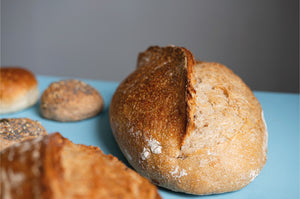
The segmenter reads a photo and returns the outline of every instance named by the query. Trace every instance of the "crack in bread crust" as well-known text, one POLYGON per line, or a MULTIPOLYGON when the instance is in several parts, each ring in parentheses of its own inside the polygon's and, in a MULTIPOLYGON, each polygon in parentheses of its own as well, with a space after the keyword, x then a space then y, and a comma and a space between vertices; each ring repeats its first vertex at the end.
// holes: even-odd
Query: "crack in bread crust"
POLYGON ((189 123, 186 136, 182 148, 182 153, 192 153, 204 147, 212 147, 218 144, 228 141, 237 134, 249 131, 257 125, 261 126, 257 118, 260 118, 261 108, 258 102, 249 88, 244 84, 240 78, 236 76, 233 72, 224 66, 217 63, 202 62, 194 65, 192 70, 188 70, 189 81, 188 90, 191 97, 187 100, 188 106, 188 119, 189 123))

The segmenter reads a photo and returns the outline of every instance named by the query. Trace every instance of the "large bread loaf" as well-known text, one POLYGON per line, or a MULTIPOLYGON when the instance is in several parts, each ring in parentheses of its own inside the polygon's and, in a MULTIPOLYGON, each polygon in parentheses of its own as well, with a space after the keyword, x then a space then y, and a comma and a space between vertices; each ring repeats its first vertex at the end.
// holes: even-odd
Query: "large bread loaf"
POLYGON ((122 151, 130 163, 138 172, 158 185, 176 191, 197 194, 208 194, 228 192, 240 189, 252 181, 260 172, 266 162, 267 148, 267 131, 263 116, 262 108, 252 92, 241 79, 229 69, 221 64, 208 62, 196 62, 191 52, 184 48, 171 46, 165 47, 155 46, 138 55, 138 68, 120 84, 113 97, 110 107, 110 121, 113 133, 122 151))

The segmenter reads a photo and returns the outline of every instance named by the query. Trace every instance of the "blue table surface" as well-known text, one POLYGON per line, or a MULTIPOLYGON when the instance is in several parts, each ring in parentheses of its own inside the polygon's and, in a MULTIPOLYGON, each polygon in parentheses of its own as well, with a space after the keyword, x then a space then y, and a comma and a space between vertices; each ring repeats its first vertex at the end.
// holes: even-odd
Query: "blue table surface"
MULTIPOLYGON (((240 198, 286 199, 300 198, 299 189, 300 191, 299 180, 299 121, 299 94, 278 93, 270 92, 253 92, 263 107, 265 118, 268 128, 269 135, 268 146, 268 156, 267 163, 258 177, 246 187, 238 191, 229 193, 205 196, 198 196, 173 192, 159 187, 159 192, 162 198, 174 199, 187 198, 199 198, 204 199, 219 198, 242 199, 240 198)), ((39 102, 34 106, 19 112, 11 114, 1 115, 1 118, 22 117, 27 117, 35 120, 39 120, 48 132, 59 132, 64 136, 76 143, 99 146, 102 151, 106 154, 111 154, 117 157, 123 162, 128 165, 128 163, 120 151, 111 131, 108 113, 109 105, 113 94, 118 85, 118 82, 109 82, 86 79, 80 79, 94 87, 101 93, 104 99, 105 105, 104 111, 100 114, 92 118, 77 122, 71 122, 65 123, 48 120, 41 117, 39 110, 39 102)), ((46 89, 51 82, 67 78, 60 77, 38 76, 39 88, 41 93, 46 89)))

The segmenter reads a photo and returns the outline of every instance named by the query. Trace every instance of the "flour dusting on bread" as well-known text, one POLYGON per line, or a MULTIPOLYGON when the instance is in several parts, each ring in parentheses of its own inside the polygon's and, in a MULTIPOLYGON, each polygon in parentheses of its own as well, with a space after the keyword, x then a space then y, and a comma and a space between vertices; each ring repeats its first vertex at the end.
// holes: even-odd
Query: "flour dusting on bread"
POLYGON ((156 154, 160 154, 161 152, 162 147, 160 143, 161 142, 159 142, 156 140, 152 138, 150 138, 148 142, 148 146, 150 147, 152 153, 156 154))
POLYGON ((160 143, 161 142, 159 142, 153 138, 149 138, 151 139, 146 139, 147 145, 149 147, 144 147, 142 152, 141 155, 141 159, 144 160, 145 160, 150 157, 151 153, 156 154, 160 154, 162 149, 162 147, 160 143))
POLYGON ((170 173, 173 177, 178 178, 180 178, 187 175, 187 173, 185 169, 180 169, 179 166, 177 166, 172 170, 171 169, 170 173))
POLYGON ((143 153, 142 151, 141 156, 142 160, 146 160, 150 155, 150 150, 149 149, 144 147, 143 149, 143 153))

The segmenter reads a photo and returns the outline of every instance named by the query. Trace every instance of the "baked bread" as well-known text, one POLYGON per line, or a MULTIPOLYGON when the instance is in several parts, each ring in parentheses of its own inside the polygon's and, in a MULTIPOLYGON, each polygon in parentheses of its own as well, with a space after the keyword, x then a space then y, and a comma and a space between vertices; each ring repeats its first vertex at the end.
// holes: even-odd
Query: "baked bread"
POLYGON ((33 105, 37 102, 39 95, 38 83, 33 73, 28 70, 24 68, 16 67, 0 67, 0 114, 10 113, 22 110, 29 107, 33 105))
POLYGON ((5 119, 0 119, 0 151, 5 148, 10 146, 18 142, 20 142, 24 140, 35 138, 39 136, 43 136, 48 134, 46 130, 41 124, 39 121, 34 121, 28 118, 3 118, 5 119))
POLYGON ((218 63, 210 62, 197 62, 190 51, 184 48, 172 46, 164 47, 155 46, 138 55, 138 68, 122 82, 115 92, 110 105, 110 122, 114 136, 120 148, 129 162, 139 173, 158 185, 175 191, 201 195, 212 194, 234 191, 242 188, 252 181, 260 172, 266 162, 267 148, 267 131, 263 116, 262 108, 252 92, 239 77, 226 67, 218 63))
POLYGON ((81 120, 92 117, 96 115, 102 111, 104 104, 102 97, 96 89, 82 81, 77 80, 73 79, 63 80, 56 82, 51 83, 49 87, 44 91, 41 97, 40 108, 42 116, 48 119, 65 122, 72 121, 76 121, 81 120))
POLYGON ((140 176, 135 172, 128 168, 116 158, 111 155, 104 155, 98 147, 75 144, 63 137, 58 132, 50 135, 26 141, 3 150, 0 155, 1 160, 0 165, 1 175, 0 186, 1 184, 0 194, 1 198, 14 198, 25 199, 32 198, 63 199, 87 198, 91 199, 100 198, 149 198, 158 199, 160 197, 155 186, 151 184, 148 180, 140 176))

